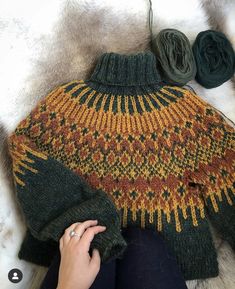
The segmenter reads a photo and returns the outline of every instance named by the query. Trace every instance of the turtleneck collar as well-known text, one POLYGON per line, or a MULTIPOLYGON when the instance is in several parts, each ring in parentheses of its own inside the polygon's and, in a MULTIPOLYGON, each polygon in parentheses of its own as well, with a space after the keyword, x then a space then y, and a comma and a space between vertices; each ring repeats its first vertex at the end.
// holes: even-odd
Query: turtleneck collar
POLYGON ((145 52, 141 52, 136 54, 132 54, 128 55, 111 52, 109 53, 105 53, 101 55, 91 76, 88 81, 95 82, 105 85, 124 86, 133 86, 150 85, 159 83, 161 79, 156 67, 156 60, 155 55, 150 51, 145 52))

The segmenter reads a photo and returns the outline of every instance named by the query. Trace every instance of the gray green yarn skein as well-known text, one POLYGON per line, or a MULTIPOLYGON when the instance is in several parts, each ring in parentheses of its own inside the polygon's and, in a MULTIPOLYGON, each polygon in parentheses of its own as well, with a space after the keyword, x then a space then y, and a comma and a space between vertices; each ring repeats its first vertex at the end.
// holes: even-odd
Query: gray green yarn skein
POLYGON ((182 86, 194 78, 196 74, 196 65, 190 43, 188 39, 184 33, 175 29, 162 29, 158 34, 152 41, 152 51, 156 54, 164 80, 173 84, 182 86))

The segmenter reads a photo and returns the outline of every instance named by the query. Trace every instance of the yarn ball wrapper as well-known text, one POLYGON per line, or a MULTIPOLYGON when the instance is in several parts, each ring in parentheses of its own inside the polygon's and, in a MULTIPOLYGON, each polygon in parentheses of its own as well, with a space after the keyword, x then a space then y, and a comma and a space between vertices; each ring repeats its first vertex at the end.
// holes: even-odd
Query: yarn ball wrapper
POLYGON ((196 38, 192 48, 197 67, 197 73, 195 78, 197 82, 206 88, 214 88, 219 86, 228 80, 233 76, 235 67, 235 56, 234 51, 231 44, 227 38, 223 33, 217 31, 211 30, 207 30, 199 33, 196 38))
POLYGON ((191 80, 195 78, 196 72, 196 65, 190 43, 188 39, 184 33, 175 29, 162 29, 158 34, 152 41, 152 50, 156 55, 159 62, 162 73, 166 81, 176 85, 182 86, 191 80))

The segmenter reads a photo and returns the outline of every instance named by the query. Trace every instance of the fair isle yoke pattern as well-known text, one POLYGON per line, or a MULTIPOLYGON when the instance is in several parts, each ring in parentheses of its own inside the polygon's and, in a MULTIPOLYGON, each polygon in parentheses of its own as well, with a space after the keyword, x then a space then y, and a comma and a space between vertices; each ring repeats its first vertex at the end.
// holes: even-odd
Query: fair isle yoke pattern
MULTIPOLYGON (((185 219, 190 218, 193 226, 198 226, 198 219, 205 217, 205 207, 203 198, 198 194, 193 185, 198 183, 206 188, 204 197, 209 198, 215 212, 218 212, 218 202, 226 201, 232 206, 233 180, 226 179, 227 174, 231 175, 233 167, 231 156, 234 133, 232 128, 228 126, 222 127, 215 124, 223 121, 221 117, 201 99, 190 91, 179 87, 165 86, 155 93, 135 96, 110 95, 98 92, 91 88, 83 81, 75 81, 60 87, 48 95, 32 113, 17 127, 16 134, 25 134, 33 140, 42 153, 38 156, 45 158, 49 154, 75 172, 85 178, 87 182, 95 188, 100 188, 110 195, 118 208, 123 212, 123 226, 127 227, 128 211, 132 222, 137 222, 137 210, 140 215, 140 223, 143 228, 148 224, 156 223, 158 232, 162 230, 162 218, 166 217, 168 223, 172 218, 177 232, 182 231, 182 223, 179 215, 185 219), (211 168, 211 162, 222 157, 225 159, 215 169, 211 168), (208 136, 208 129, 212 131, 208 136)), ((20 163, 26 156, 24 150, 19 159, 20 163)), ((17 181, 21 186, 20 176, 16 176, 17 181)), ((15 172, 20 172, 16 162, 15 172)), ((26 151, 31 149, 23 145, 26 151)))

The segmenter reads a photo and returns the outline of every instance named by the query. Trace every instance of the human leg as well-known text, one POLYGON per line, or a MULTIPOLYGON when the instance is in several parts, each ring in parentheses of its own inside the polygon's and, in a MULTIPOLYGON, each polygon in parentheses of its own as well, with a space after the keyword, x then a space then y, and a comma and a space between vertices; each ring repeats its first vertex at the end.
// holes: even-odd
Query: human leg
POLYGON ((130 288, 141 289, 186 289, 187 287, 173 254, 170 251, 165 242, 159 233, 149 229, 143 229, 131 227, 123 229, 123 235, 127 242, 128 246, 121 259, 117 259, 116 264, 116 289, 126 289, 130 288))

